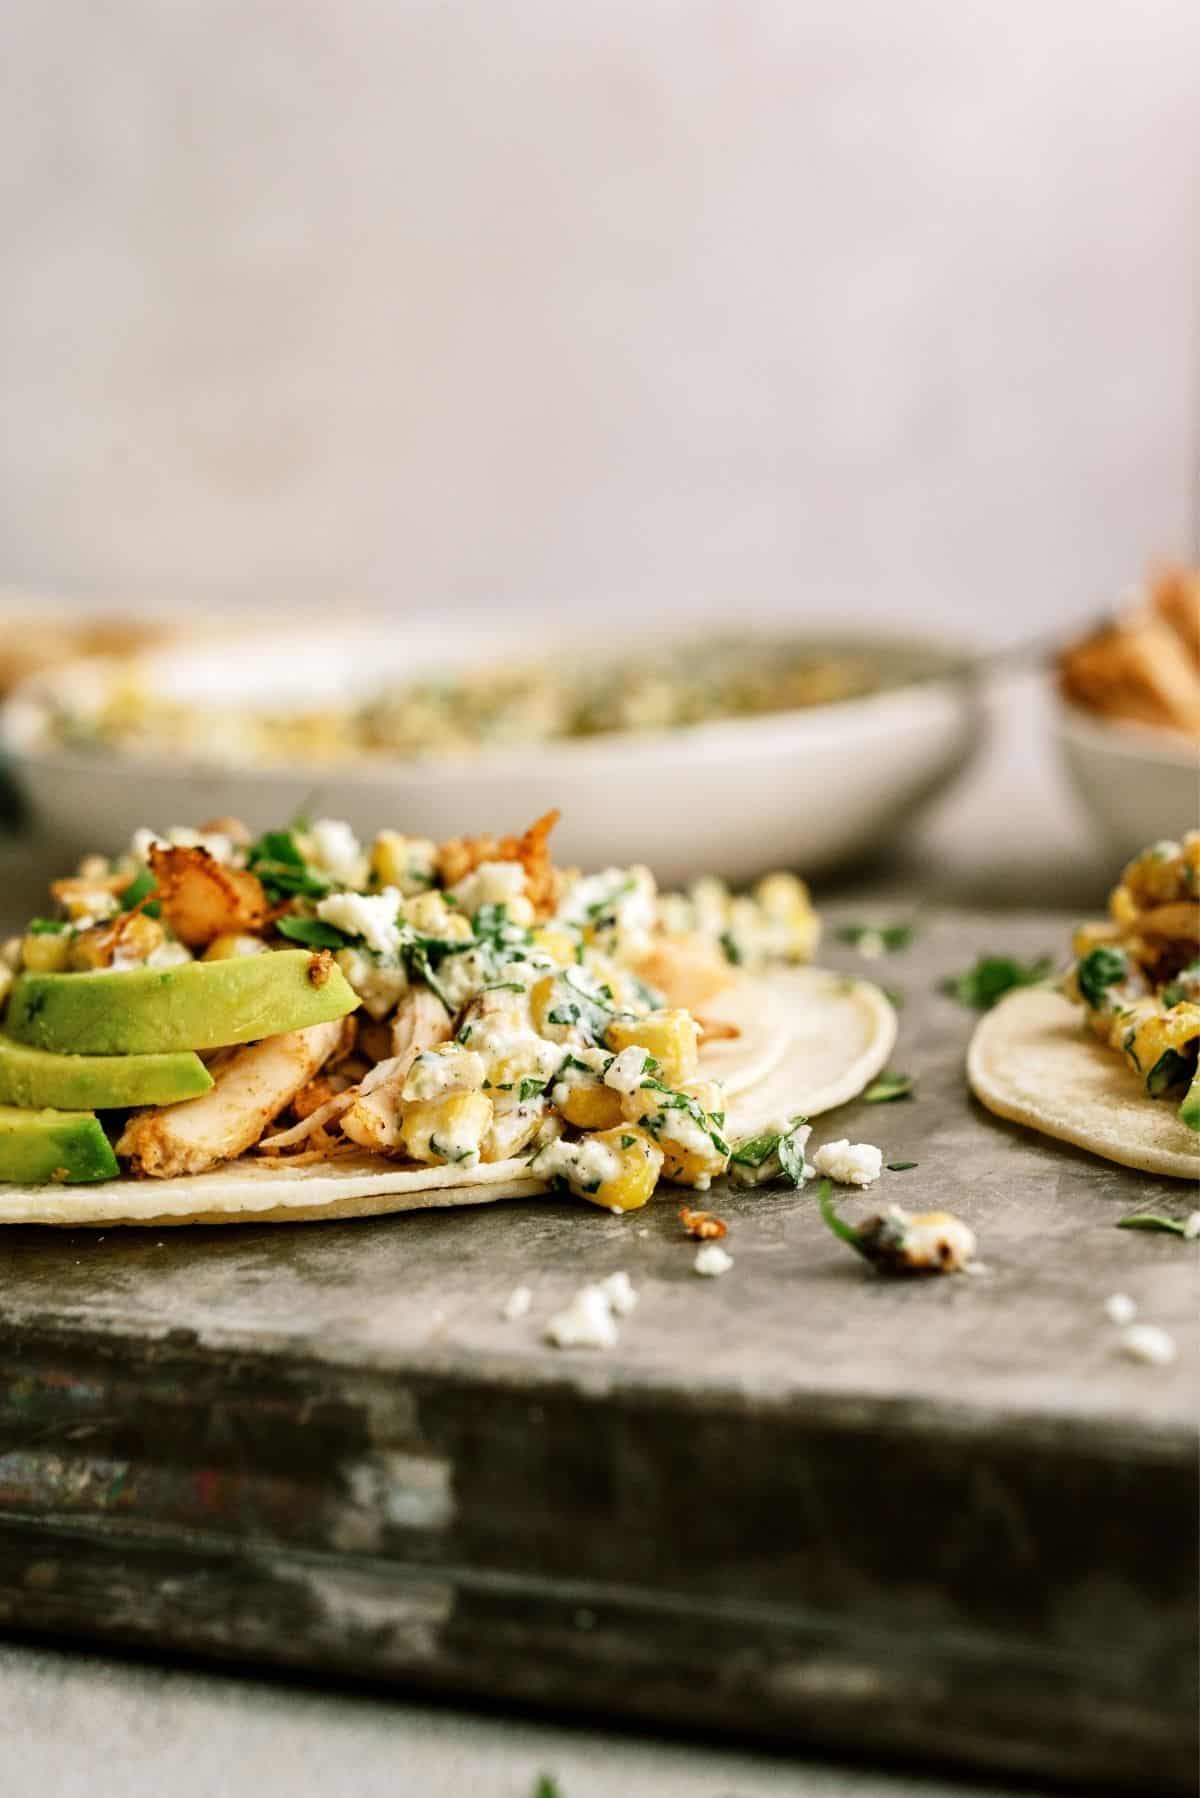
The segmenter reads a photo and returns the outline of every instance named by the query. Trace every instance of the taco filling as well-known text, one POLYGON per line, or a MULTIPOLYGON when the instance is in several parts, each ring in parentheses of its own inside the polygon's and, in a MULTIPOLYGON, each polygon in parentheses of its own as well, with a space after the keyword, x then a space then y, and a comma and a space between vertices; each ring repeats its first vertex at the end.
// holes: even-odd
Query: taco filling
POLYGON ((1075 959, 1062 985, 1067 997, 1084 1007, 1090 1029, 1125 1060, 1149 1097, 1176 1104, 1181 1121, 1200 1132, 1200 831, 1192 831, 1179 842, 1163 841, 1150 846, 1128 864, 1111 896, 1107 921, 1080 925, 1074 940, 1075 959))
POLYGON ((803 884, 789 875, 770 875, 748 896, 734 898, 717 882, 700 882, 688 895, 660 895, 645 867, 586 874, 555 868, 549 851, 554 812, 517 837, 428 841, 385 830, 365 844, 340 820, 300 823, 253 838, 235 819, 160 836, 143 830, 116 861, 93 855, 51 889, 53 906, 3 949, 0 972, 0 1181, 64 1185, 126 1176, 164 1182, 206 1173, 234 1161, 302 1170, 372 1157, 465 1184, 518 1175, 622 1212, 645 1204, 661 1179, 703 1191, 733 1158, 723 1085, 704 1075, 704 1044, 714 1045, 713 1066, 739 1030, 721 996, 756 967, 809 958, 820 930, 803 884))

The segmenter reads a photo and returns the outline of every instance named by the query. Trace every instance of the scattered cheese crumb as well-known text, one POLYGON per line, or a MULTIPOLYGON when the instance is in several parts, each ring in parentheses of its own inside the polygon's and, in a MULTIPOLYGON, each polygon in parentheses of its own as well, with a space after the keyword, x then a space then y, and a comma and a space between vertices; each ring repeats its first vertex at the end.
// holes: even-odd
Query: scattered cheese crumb
POLYGON ((318 900, 316 909, 318 918, 362 940, 368 949, 381 956, 395 955, 401 942, 398 917, 402 896, 397 888, 387 886, 378 894, 339 893, 318 900))
POLYGON ((840 1184, 864 1187, 878 1179, 882 1170, 882 1151, 874 1145, 864 1143, 852 1144, 845 1138, 821 1146, 814 1152, 813 1165, 817 1173, 828 1176, 840 1184))
POLYGON ((1132 1323, 1137 1313, 1137 1307, 1133 1299, 1126 1294, 1117 1292, 1109 1296, 1104 1305, 1106 1315, 1113 1324, 1122 1327, 1132 1323))
POLYGON ((610 1297, 602 1285, 585 1285, 577 1291, 566 1308, 549 1319, 545 1332, 546 1340, 560 1348, 588 1348, 611 1349, 619 1340, 610 1297))
POLYGON ((880 959, 886 951, 886 943, 881 931, 868 929, 862 931, 858 938, 856 945, 858 952, 863 958, 873 960, 880 959))
POLYGON ((533 1295, 530 1287, 522 1285, 515 1288, 505 1301, 501 1309, 501 1315, 507 1321, 517 1321, 525 1317, 531 1309, 533 1295))
POLYGON ((631 1314, 638 1301, 638 1295, 632 1285, 626 1272, 618 1271, 600 1282, 600 1288, 606 1295, 612 1311, 622 1317, 631 1314))
POLYGON ((693 1262, 693 1271, 699 1275, 707 1277, 717 1277, 729 1271, 734 1266, 734 1258, 716 1242, 707 1242, 698 1249, 693 1262))
POLYGON ((1200 1210, 1195 1210, 1188 1215, 1183 1224, 1183 1237, 1188 1240, 1194 1240, 1200 1237, 1200 1210))
POLYGON ((367 871, 366 862, 361 846, 350 825, 342 820, 320 819, 312 826, 311 835, 315 858, 319 866, 340 885, 354 887, 365 883, 367 871))
POLYGON ((1124 1330, 1121 1339, 1122 1347, 1128 1356, 1144 1363, 1162 1366, 1172 1363, 1176 1358, 1177 1350, 1174 1340, 1167 1331, 1155 1325, 1133 1323, 1124 1330))

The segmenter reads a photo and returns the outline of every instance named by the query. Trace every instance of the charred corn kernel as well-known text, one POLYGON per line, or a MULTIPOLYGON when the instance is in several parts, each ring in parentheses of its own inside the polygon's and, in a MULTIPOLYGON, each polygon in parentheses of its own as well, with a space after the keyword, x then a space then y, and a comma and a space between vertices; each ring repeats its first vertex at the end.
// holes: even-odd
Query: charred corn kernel
POLYGON ((558 1110, 566 1122, 577 1128, 592 1131, 607 1130, 620 1123, 623 1117, 620 1095, 596 1079, 586 1079, 578 1084, 559 1083, 554 1089, 555 1102, 558 1110))
POLYGON ((502 1094, 494 1098, 492 1124, 483 1143, 482 1158, 486 1163, 508 1159, 526 1148, 547 1122, 549 1113, 546 1101, 539 1096, 523 1101, 512 1102, 512 1095, 502 1094))
POLYGON ((412 1063, 402 1089, 402 1098, 407 1101, 432 1101, 453 1092, 473 1092, 482 1088, 486 1074, 485 1064, 482 1056, 455 1042, 446 1042, 420 1051, 412 1063))
POLYGON ((556 1140, 543 1147, 530 1163, 530 1171, 535 1177, 564 1181, 573 1193, 607 1209, 626 1211, 640 1208, 652 1195, 664 1162, 662 1152, 644 1132, 626 1123, 606 1131, 585 1136, 579 1141, 556 1140))
POLYGON ((25 969, 32 972, 61 972, 67 969, 72 941, 71 934, 65 931, 41 934, 32 932, 25 934, 21 944, 22 962, 25 969))
POLYGON ((698 1067, 698 1026, 689 1013, 683 1010, 659 1010, 634 1019, 615 1019, 610 1023, 605 1040, 614 1053, 635 1045, 643 1048, 660 1064, 662 1084, 675 1087, 690 1079, 698 1067))
POLYGON ((430 891, 420 893, 404 901, 400 909, 401 918, 423 934, 443 940, 466 941, 472 938, 473 932, 470 920, 461 913, 448 906, 441 892, 430 891))
POLYGON ((536 927, 532 932, 532 946, 535 953, 549 957, 560 968, 576 962, 579 939, 566 927, 554 923, 536 927))
POLYGON ((118 909, 117 896, 106 888, 80 883, 63 881, 55 883, 55 896, 70 920, 102 920, 112 917, 118 909))
POLYGON ((405 836, 395 831, 383 831, 378 834, 372 847, 370 861, 371 873, 378 885, 396 887, 406 898, 420 893, 433 886, 436 847, 431 840, 405 836))
POLYGON ((267 946, 262 938, 253 934, 236 932, 219 935, 208 946, 204 952, 202 959, 208 961, 237 958, 266 952, 267 946))
POLYGON ((1113 1037, 1148 1083, 1153 1077, 1175 1085, 1184 1079, 1184 1069, 1176 1068, 1170 1081, 1159 1065, 1168 1052, 1185 1060, 1200 1037, 1200 1004, 1184 1002, 1165 1012, 1158 1009, 1156 1002, 1146 1001, 1132 1008, 1130 1016, 1114 1023, 1113 1037))
POLYGON ((144 961, 165 942, 165 931, 159 922, 143 913, 135 913, 118 922, 103 923, 74 934, 68 956, 68 968, 81 971, 107 967, 115 963, 130 965, 144 961))
POLYGON ((663 1152, 663 1178, 703 1190, 728 1168, 730 1152, 713 1109, 719 1106, 718 1088, 698 1085, 691 1092, 668 1091, 655 1087, 642 1087, 622 1098, 624 1118, 641 1126, 663 1152))
POLYGON ((439 1099, 410 1102, 403 1107, 402 1136, 405 1149, 411 1158, 426 1163, 440 1163, 464 1168, 476 1165, 481 1158, 481 1150, 492 1124, 494 1106, 486 1093, 476 1091, 453 1093, 439 1099))

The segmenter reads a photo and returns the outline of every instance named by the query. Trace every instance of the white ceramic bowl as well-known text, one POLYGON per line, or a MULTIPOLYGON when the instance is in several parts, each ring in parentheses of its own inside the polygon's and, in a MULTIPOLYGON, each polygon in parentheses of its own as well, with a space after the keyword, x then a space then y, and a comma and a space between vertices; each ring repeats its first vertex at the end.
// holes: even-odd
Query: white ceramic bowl
POLYGON ((1063 759, 1077 790, 1117 858, 1124 862, 1153 841, 1178 837, 1200 825, 1200 753, 1184 739, 1150 727, 1104 719, 1058 698, 1054 729, 1063 759))
MULTIPOLYGON (((101 663, 79 663, 24 683, 0 711, 0 740, 38 825, 57 847, 74 853, 126 843, 132 831, 235 814, 257 831, 303 813, 347 819, 361 835, 386 826, 433 837, 518 830, 552 806, 563 812, 555 843, 557 860, 589 867, 644 861, 667 883, 709 868, 739 881, 775 865, 819 872, 893 839, 963 764, 979 728, 974 693, 954 653, 917 640, 823 638, 817 647, 869 648, 903 683, 863 698, 810 709, 651 734, 616 735, 432 761, 376 760, 278 768, 142 760, 56 748, 47 730, 47 705, 103 672, 101 663)), ((464 625, 427 618, 392 629, 353 621, 338 629, 169 647, 141 659, 156 691, 187 698, 279 709, 365 695, 386 681, 464 662, 464 625)), ((587 651, 588 638, 567 626, 546 646, 544 626, 523 630, 510 619, 488 626, 470 622, 469 662, 513 658, 513 643, 538 643, 537 654, 587 651)))

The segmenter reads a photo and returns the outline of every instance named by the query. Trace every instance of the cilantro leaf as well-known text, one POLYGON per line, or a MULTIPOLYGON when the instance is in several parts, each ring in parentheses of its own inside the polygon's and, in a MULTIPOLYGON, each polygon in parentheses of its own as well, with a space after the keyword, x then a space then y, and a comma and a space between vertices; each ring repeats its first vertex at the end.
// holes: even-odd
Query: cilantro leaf
POLYGON ((881 1103, 892 1102, 912 1097, 915 1085, 914 1077, 906 1074, 889 1072, 882 1075, 865 1090, 862 1100, 866 1103, 881 1103))
POLYGON ((1104 1005, 1108 988, 1124 979, 1128 973, 1128 961, 1123 951, 1099 945, 1081 959, 1077 965, 1076 976, 1081 995, 1091 1009, 1100 1009, 1104 1005))
MULTIPOLYGON (((119 900, 120 909, 127 912, 139 905, 156 891, 156 880, 149 868, 143 868, 123 890, 119 900)), ((160 916, 161 908, 157 901, 142 905, 143 912, 152 917, 160 916)))
POLYGON ((888 1171, 905 1171, 916 1168, 920 1165, 914 1161, 900 1161, 886 1164, 888 1171))
POLYGON ((1038 984, 1048 976, 1053 965, 1051 956, 1041 956, 1029 962, 1023 962, 1013 957, 1000 955, 980 955, 972 968, 957 975, 949 976, 939 983, 939 990, 953 997, 965 1006, 982 1011, 990 1009, 1008 992, 1017 988, 1038 984))
POLYGON ((1146 1213, 1133 1213, 1119 1220, 1116 1228, 1170 1234, 1189 1239, 1189 1231, 1185 1220, 1171 1218, 1160 1214, 1146 1213))
POLYGON ((832 1194, 831 1182, 827 1179, 821 1182, 817 1190, 818 1207, 823 1220, 829 1229, 840 1239, 846 1242, 859 1253, 863 1252, 858 1231, 838 1217, 832 1194))
POLYGON ((43 918, 33 918, 26 926, 25 934, 37 936, 61 934, 69 929, 67 921, 63 920, 43 918))
POLYGON ((901 951, 910 945, 918 929, 915 918, 907 921, 880 926, 858 923, 848 923, 837 928, 835 935, 837 940, 852 946, 861 948, 865 942, 868 946, 878 943, 879 947, 890 953, 901 951))
POLYGON ((1152 1097, 1162 1097, 1173 1089, 1189 1084, 1193 1072, 1192 1063, 1173 1049, 1166 1049, 1147 1074, 1145 1080, 1146 1091, 1152 1097))
POLYGON ((337 885, 332 879, 307 864, 292 830, 266 832, 250 849, 247 856, 247 866, 261 881, 272 903, 279 903, 283 898, 296 896, 323 897, 337 885))
POLYGON ((276 927, 280 933, 289 939, 312 947, 338 949, 347 945, 350 940, 343 931, 325 921, 313 918, 284 917, 278 920, 276 927))

